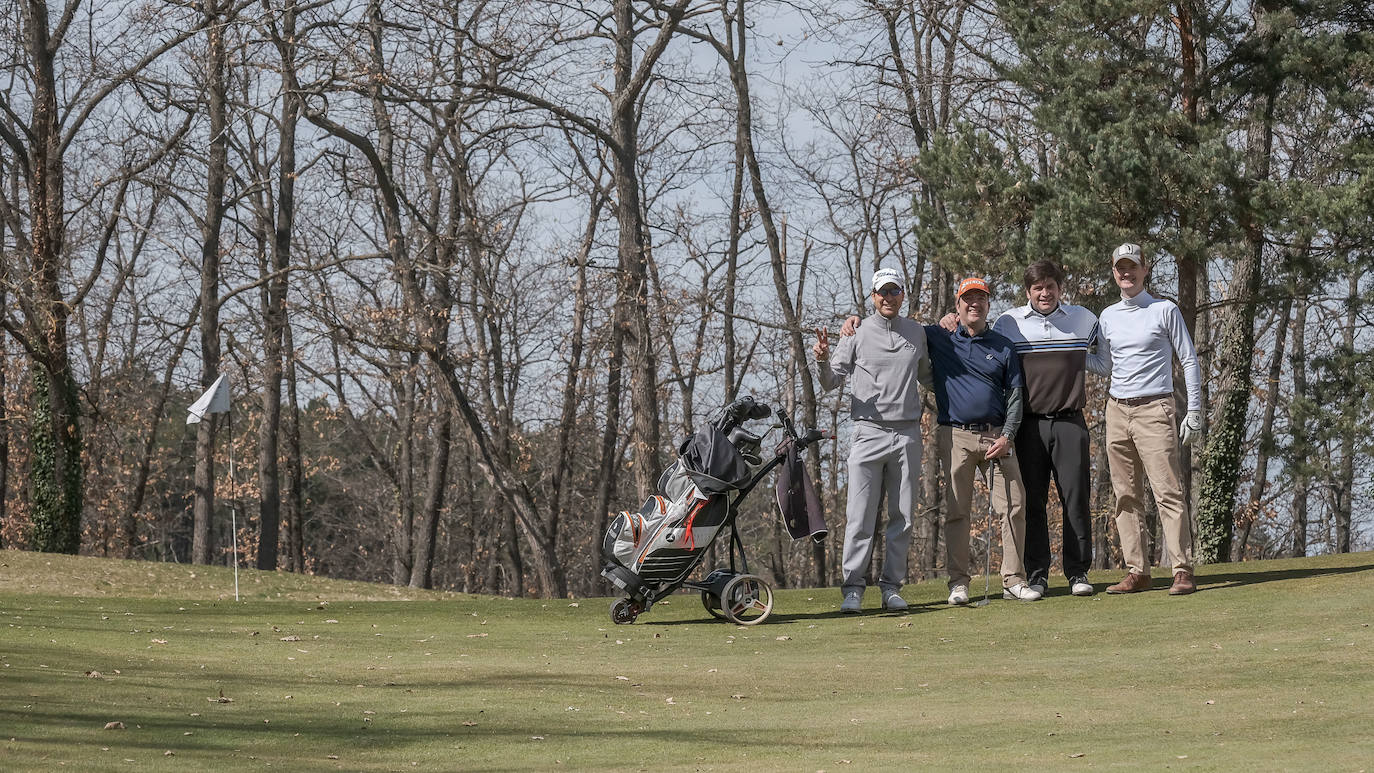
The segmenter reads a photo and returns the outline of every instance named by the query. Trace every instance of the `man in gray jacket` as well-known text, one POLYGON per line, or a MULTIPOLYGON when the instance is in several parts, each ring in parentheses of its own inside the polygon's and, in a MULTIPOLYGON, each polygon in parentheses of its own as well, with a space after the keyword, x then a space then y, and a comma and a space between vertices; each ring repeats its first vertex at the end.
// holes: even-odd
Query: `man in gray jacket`
POLYGON ((818 380, 823 390, 835 389, 848 377, 851 382, 850 414, 854 424, 848 467, 849 489, 842 563, 842 613, 859 613, 871 556, 879 501, 887 493, 887 522, 884 558, 879 582, 884 610, 902 611, 909 607, 898 593, 906 577, 911 526, 918 490, 922 448, 920 420, 923 408, 918 383, 930 384, 930 363, 924 327, 899 313, 905 296, 902 277, 893 269, 880 269, 873 275, 871 300, 878 314, 855 335, 839 341, 832 358, 827 330, 819 328, 813 350, 818 380))

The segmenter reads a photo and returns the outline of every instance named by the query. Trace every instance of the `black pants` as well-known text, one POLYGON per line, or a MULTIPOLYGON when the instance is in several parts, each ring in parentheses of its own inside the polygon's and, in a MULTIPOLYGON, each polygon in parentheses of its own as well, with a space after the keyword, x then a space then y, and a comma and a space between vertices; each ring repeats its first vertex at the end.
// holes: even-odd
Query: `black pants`
POLYGON ((1057 484, 1063 511, 1063 547, 1062 568, 1068 578, 1086 575, 1092 560, 1091 518, 1089 496, 1089 433, 1080 411, 1048 417, 1028 413, 1016 436, 1015 445, 1026 494, 1026 532, 1024 561, 1029 584, 1047 586, 1051 557, 1047 507, 1051 478, 1057 484))

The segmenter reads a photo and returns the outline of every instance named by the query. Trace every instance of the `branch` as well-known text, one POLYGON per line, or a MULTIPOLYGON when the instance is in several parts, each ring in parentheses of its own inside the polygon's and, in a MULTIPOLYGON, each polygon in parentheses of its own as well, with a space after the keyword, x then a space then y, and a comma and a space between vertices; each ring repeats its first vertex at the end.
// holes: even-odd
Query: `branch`
MULTIPOLYGON (((67 131, 60 144, 58 152, 59 156, 63 156, 79 130, 100 103, 122 85, 131 79, 134 74, 142 70, 158 58, 208 27, 210 23, 210 17, 206 16, 200 23, 167 40, 151 50, 136 63, 111 79, 105 86, 94 93, 83 109, 67 127, 67 131)), ((226 16, 232 17, 256 0, 239 0, 238 4, 229 10, 226 16)))
POLYGON ((678 0, 669 10, 660 26, 658 36, 645 52, 635 73, 626 87, 618 96, 621 101, 635 101, 650 77, 657 60, 664 52, 686 11, 689 0, 678 0))

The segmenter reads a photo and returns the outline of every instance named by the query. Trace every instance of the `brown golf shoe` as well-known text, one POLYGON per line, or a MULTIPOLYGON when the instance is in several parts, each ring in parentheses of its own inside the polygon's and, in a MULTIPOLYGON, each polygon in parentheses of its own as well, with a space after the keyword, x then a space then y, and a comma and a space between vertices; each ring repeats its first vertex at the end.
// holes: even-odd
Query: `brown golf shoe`
POLYGON ((1150 575, 1141 573, 1129 572, 1121 582, 1107 587, 1106 592, 1110 594, 1119 594, 1134 593, 1147 590, 1152 586, 1152 579, 1150 575))
POLYGON ((1179 570, 1174 575, 1174 580, 1169 592, 1170 595, 1186 595, 1195 592, 1197 588, 1194 577, 1191 571, 1185 570, 1179 570))

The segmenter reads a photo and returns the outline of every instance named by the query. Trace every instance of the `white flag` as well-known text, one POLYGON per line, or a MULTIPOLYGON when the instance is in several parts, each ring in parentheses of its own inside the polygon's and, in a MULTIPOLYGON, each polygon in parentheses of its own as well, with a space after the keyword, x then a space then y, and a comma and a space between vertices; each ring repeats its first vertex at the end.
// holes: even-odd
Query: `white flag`
POLYGON ((215 381, 188 410, 187 424, 199 423, 206 414, 227 413, 230 409, 229 384, 227 380, 227 374, 221 374, 215 381))

